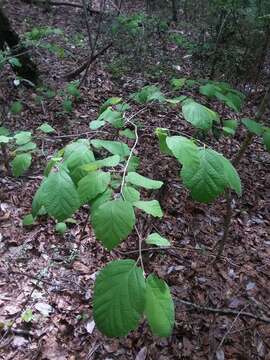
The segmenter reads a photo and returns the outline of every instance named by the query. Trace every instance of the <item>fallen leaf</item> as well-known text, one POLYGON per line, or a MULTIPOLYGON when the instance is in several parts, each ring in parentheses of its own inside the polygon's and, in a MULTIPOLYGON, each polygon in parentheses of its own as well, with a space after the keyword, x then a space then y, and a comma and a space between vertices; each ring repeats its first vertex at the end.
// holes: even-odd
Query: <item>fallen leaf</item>
POLYGON ((221 349, 220 349, 216 351, 216 359, 219 360, 225 360, 225 358, 224 351, 221 349))
POLYGON ((51 307, 50 305, 46 303, 41 302, 36 304, 35 303, 35 308, 44 316, 46 317, 50 315, 49 314, 53 311, 52 305, 51 307))
POLYGON ((13 341, 13 345, 16 347, 21 347, 27 344, 28 343, 28 339, 27 341, 24 337, 20 336, 14 336, 13 341))
POLYGON ((89 334, 92 334, 94 330, 95 326, 95 323, 93 319, 92 321, 88 321, 85 326, 86 329, 89 334))
POLYGON ((145 360, 147 355, 147 347, 143 347, 138 353, 135 359, 136 360, 145 360))

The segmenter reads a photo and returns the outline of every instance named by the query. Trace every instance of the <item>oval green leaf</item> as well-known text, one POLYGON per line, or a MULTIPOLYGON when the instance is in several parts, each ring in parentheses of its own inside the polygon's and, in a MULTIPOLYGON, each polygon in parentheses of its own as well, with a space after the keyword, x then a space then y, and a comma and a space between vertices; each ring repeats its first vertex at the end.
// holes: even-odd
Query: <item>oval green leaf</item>
POLYGON ((135 224, 135 216, 134 211, 132 206, 129 202, 118 199, 106 202, 99 206, 92 214, 92 223, 97 239, 101 240, 101 241, 108 250, 112 250, 116 246, 129 235, 133 228, 135 224))
POLYGON ((111 337, 120 337, 125 336, 131 331, 137 328, 145 307, 145 281, 142 270, 136 266, 136 262, 132 260, 118 260, 110 263, 101 271, 97 277, 94 290, 94 300, 93 309, 94 319, 97 327, 104 335, 111 337))
POLYGON ((148 321, 153 334, 162 337, 167 337, 171 335, 173 329, 175 316, 173 300, 172 299, 169 288, 165 281, 161 280, 157 276, 152 274, 153 275, 149 275, 146 281, 146 299, 145 314, 148 321))

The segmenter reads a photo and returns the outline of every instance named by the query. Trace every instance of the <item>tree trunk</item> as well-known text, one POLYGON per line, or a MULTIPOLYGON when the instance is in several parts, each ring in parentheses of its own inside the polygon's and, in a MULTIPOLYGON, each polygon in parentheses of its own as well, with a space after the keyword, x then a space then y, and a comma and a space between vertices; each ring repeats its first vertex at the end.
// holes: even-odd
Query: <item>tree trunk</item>
POLYGON ((177 22, 178 19, 177 14, 177 7, 176 0, 172 0, 172 20, 175 22, 177 22))
POLYGON ((17 33, 13 30, 9 21, 7 17, 0 6, 0 50, 4 50, 6 44, 10 49, 11 55, 17 58, 22 66, 18 67, 13 66, 13 71, 21 77, 30 81, 36 84, 38 79, 38 74, 36 65, 32 61, 29 56, 26 49, 20 44, 20 39, 17 33))

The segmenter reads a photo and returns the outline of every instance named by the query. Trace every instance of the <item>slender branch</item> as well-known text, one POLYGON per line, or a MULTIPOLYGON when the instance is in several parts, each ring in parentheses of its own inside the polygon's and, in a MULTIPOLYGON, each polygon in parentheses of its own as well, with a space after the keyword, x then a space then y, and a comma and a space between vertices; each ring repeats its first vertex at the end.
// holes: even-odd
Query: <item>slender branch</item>
POLYGON ((92 63, 92 59, 94 56, 97 46, 98 40, 100 36, 101 30, 101 26, 103 18, 103 14, 105 10, 106 6, 106 0, 103 0, 103 6, 102 10, 101 15, 99 18, 98 27, 94 38, 91 37, 90 26, 89 27, 88 16, 85 0, 82 0, 84 5, 84 11, 87 28, 89 41, 90 49, 91 50, 89 56, 89 62, 87 65, 85 73, 80 82, 80 86, 83 84, 87 76, 92 63))
POLYGON ((220 258, 222 254, 229 234, 230 226, 233 214, 232 207, 232 197, 231 190, 226 190, 225 196, 226 202, 226 212, 224 218, 223 234, 221 239, 218 244, 218 252, 216 257, 215 262, 220 258))
MULTIPOLYGON (((224 228, 223 235, 219 243, 217 256, 215 262, 219 259, 222 254, 229 235, 230 227, 233 215, 232 206, 232 202, 233 198, 230 190, 227 190, 225 195, 226 199, 226 213, 224 219, 224 228)), ((253 133, 249 132, 247 135, 234 159, 232 160, 232 164, 236 167, 239 165, 247 149, 252 142, 255 136, 253 133)), ((255 116, 255 120, 259 122, 264 114, 266 110, 270 100, 270 87, 268 87, 265 94, 263 99, 255 116)))
POLYGON ((7 148, 6 144, 2 143, 1 144, 1 149, 3 157, 3 161, 8 174, 9 175, 11 174, 9 162, 9 157, 8 155, 7 148))
POLYGON ((138 253, 139 251, 138 261, 140 261, 141 267, 144 275, 145 273, 143 261, 142 254, 142 245, 143 239, 136 225, 135 226, 135 230, 139 240, 138 247, 139 245, 138 253))
POLYGON ((74 3, 66 2, 51 1, 47 1, 45 0, 46 1, 41 1, 41 3, 43 3, 47 5, 54 6, 64 6, 80 8, 82 9, 83 7, 82 5, 74 3))
POLYGON ((241 315, 248 306, 249 304, 246 305, 246 306, 241 309, 233 321, 231 325, 227 331, 222 338, 222 339, 219 344, 217 348, 218 351, 222 346, 226 338, 229 334, 239 318, 240 318, 241 315))
MULTIPOLYGON (((135 136, 135 140, 130 152, 130 153, 124 168, 122 179, 120 191, 121 195, 125 201, 125 197, 123 191, 125 183, 125 179, 129 164, 137 145, 139 140, 138 133, 137 125, 135 123, 131 122, 131 119, 135 117, 142 109, 140 111, 135 114, 134 114, 128 119, 127 119, 125 123, 129 123, 134 126, 135 136)), ((143 274, 145 274, 143 261, 142 254, 142 243, 143 239, 136 225, 135 226, 135 230, 138 237, 139 242, 138 245, 138 253, 139 251, 138 261, 140 261, 141 267, 143 271, 143 274)))
POLYGON ((94 55, 90 58, 87 60, 83 62, 83 64, 76 69, 69 73, 65 76, 68 80, 71 80, 80 74, 95 61, 96 61, 96 59, 104 54, 113 44, 112 42, 111 42, 94 55))
POLYGON ((126 164, 124 168, 121 184, 120 192, 124 200, 125 200, 124 193, 123 195, 123 190, 125 183, 125 179, 127 171, 129 164, 134 152, 136 147, 138 143, 139 138, 138 137, 137 126, 129 120, 127 122, 131 123, 134 127, 135 135, 135 141, 132 147, 128 158, 126 164))
MULTIPOLYGON (((36 2, 37 6, 39 4, 43 5, 58 6, 63 6, 72 7, 76 8, 83 9, 83 5, 76 3, 61 1, 55 1, 45 0, 37 2, 34 0, 32 2, 34 5, 36 2)), ((93 14, 100 15, 101 13, 101 12, 97 10, 87 8, 87 9, 91 15, 95 15, 93 14)))
POLYGON ((188 306, 193 308, 199 312, 207 312, 216 313, 222 315, 238 315, 242 317, 246 317, 261 321, 270 324, 270 318, 265 316, 258 316, 248 312, 242 311, 240 314, 239 311, 221 308, 222 309, 203 306, 187 301, 176 298, 174 301, 177 303, 188 306))
POLYGON ((94 51, 94 46, 92 40, 90 27, 89 22, 87 9, 87 5, 85 0, 82 0, 82 4, 84 16, 87 30, 88 39, 90 50, 90 54, 89 58, 92 58, 94 51))

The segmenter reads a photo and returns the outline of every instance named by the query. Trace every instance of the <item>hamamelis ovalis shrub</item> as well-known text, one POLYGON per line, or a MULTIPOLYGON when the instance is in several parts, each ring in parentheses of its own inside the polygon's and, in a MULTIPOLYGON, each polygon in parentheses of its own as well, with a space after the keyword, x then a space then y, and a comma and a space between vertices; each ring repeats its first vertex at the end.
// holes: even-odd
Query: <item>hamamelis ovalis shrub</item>
MULTIPOLYGON (((221 129, 225 127, 220 121, 218 114, 214 111, 185 96, 180 96, 168 99, 156 86, 148 86, 131 96, 132 100, 144 106, 137 113, 126 116, 131 110, 131 106, 118 97, 110 98, 102 105, 98 118, 89 124, 93 132, 105 126, 112 126, 118 133, 121 138, 127 138, 126 142, 115 140, 106 140, 99 137, 91 139, 79 139, 67 145, 51 158, 45 170, 45 176, 33 199, 32 213, 33 217, 46 213, 62 224, 84 205, 89 207, 91 225, 97 239, 109 251, 115 248, 134 231, 139 240, 138 261, 130 259, 112 261, 101 270, 96 279, 93 298, 93 309, 94 319, 98 329, 104 334, 110 337, 120 337, 137 328, 142 318, 146 317, 152 331, 157 336, 171 336, 174 324, 174 306, 170 290, 165 281, 154 274, 145 274, 141 253, 142 241, 157 246, 170 246, 170 242, 158 233, 153 233, 143 239, 136 226, 136 220, 141 211, 154 217, 162 218, 163 212, 157 199, 145 200, 141 198, 140 189, 152 190, 161 188, 164 182, 144 176, 138 172, 139 158, 135 155, 139 137, 136 117, 145 108, 154 103, 181 105, 184 118, 200 130, 210 130, 216 124, 220 124, 221 129)), ((162 153, 176 158, 181 167, 180 178, 194 200, 205 203, 211 203, 227 190, 233 191, 240 196, 242 191, 240 178, 232 163, 221 154, 198 141, 181 135, 174 136, 170 134, 170 130, 157 128, 155 132, 162 153)))

